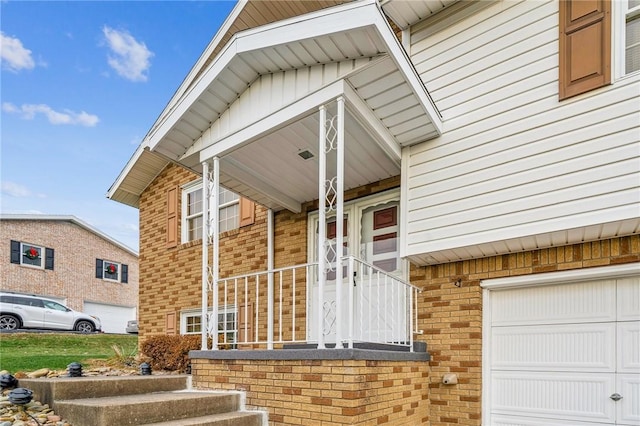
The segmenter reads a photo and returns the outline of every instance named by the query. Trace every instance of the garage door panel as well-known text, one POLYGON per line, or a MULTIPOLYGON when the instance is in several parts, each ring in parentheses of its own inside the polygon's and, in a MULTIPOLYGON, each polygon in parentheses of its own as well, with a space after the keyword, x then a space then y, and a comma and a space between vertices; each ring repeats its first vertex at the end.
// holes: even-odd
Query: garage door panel
POLYGON ((615 419, 615 403, 608 397, 615 388, 615 381, 613 375, 604 373, 551 373, 543 372, 533 373, 511 372, 497 372, 493 371, 491 384, 492 415, 514 415, 540 419, 551 418, 568 422, 590 422, 613 423, 615 419))
POLYGON ((636 426, 640 424, 640 374, 619 374, 618 376, 617 391, 623 398, 616 403, 618 411, 617 413, 618 425, 632 425, 636 426))
POLYGON ((91 315, 97 316, 101 321, 103 333, 125 333, 127 321, 136 319, 136 308, 127 306, 105 304, 92 302, 84 302, 84 312, 91 315))
MULTIPOLYGON (((555 419, 545 418, 535 418, 535 419, 524 417, 500 415, 492 416, 492 425, 495 426, 576 426, 575 421, 563 421, 555 419)), ((588 426, 612 426, 608 423, 595 423, 589 422, 588 426)))
POLYGON ((606 323, 602 324, 584 324, 533 326, 497 327, 492 330, 491 351, 492 365, 494 370, 544 371, 569 371, 614 372, 616 367, 615 334, 615 323, 606 323))
POLYGON ((640 278, 626 278, 618 280, 618 284, 617 289, 618 293, 617 297, 618 303, 618 321, 640 321, 640 278))
POLYGON ((640 374, 619 374, 617 388, 618 392, 623 398, 617 402, 618 414, 617 412, 618 424, 623 425, 632 425, 637 426, 640 422, 640 374))
POLYGON ((618 323, 618 337, 620 349, 618 351, 618 372, 623 373, 633 373, 640 374, 640 321, 635 322, 622 322, 618 323))
POLYGON ((491 311, 491 319, 492 325, 497 326, 539 324, 554 324, 588 322, 604 322, 616 320, 616 295, 614 281, 599 281, 593 282, 577 283, 496 291, 492 296, 491 311))

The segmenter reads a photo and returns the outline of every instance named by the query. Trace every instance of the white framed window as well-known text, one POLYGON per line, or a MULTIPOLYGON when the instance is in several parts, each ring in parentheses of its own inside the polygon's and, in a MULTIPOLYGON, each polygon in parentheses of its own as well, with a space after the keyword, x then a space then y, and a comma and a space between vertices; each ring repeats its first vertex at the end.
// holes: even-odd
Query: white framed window
POLYGON ((615 21, 613 26, 614 30, 614 51, 617 57, 616 64, 616 75, 619 77, 640 71, 640 0, 622 0, 613 2, 615 21))
POLYGON ((35 245, 26 243, 20 243, 20 250, 21 254, 20 259, 20 265, 27 266, 42 269, 44 268, 44 262, 43 260, 45 252, 45 248, 40 246, 35 245))
MULTIPOLYGON (((202 183, 197 181, 184 186, 182 190, 182 243, 199 239, 202 237, 203 220, 203 196, 202 183)), ((239 203, 240 197, 231 191, 221 187, 219 191, 219 231, 223 232, 238 228, 239 226, 239 203)))
POLYGON ((103 279, 113 281, 120 282, 121 264, 104 260, 103 265, 104 269, 103 274, 103 279))
MULTIPOLYGON (((227 307, 225 312, 225 307, 220 307, 218 313, 218 328, 219 342, 223 342, 226 333, 226 343, 233 344, 237 342, 238 331, 237 314, 237 310, 233 307, 227 307)), ((180 323, 180 334, 200 334, 202 330, 202 325, 201 310, 186 310, 181 312, 180 323)))
POLYGON ((95 277, 99 279, 126 284, 128 281, 128 265, 113 261, 101 259, 96 259, 95 270, 95 277))

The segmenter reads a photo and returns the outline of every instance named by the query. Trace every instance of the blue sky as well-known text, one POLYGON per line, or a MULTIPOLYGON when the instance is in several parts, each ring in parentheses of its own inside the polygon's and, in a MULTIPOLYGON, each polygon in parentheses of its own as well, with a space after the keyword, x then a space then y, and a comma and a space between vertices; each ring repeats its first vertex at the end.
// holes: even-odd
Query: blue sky
POLYGON ((1 191, 0 210, 4 213, 51 214, 74 215, 128 246, 138 250, 138 210, 107 199, 105 194, 153 123, 212 38, 234 5, 232 1, 12 1, 1 0, 0 4, 1 54, 1 128, 0 171, 1 191))

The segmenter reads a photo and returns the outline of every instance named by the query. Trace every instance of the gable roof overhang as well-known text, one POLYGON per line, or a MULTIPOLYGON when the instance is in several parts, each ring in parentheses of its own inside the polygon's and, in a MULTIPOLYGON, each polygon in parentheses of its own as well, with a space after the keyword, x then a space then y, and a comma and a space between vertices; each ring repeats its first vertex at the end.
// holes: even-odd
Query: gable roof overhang
MULTIPOLYGON (((108 197, 137 206, 137 197, 157 174, 146 166, 154 162, 166 165, 170 160, 200 173, 202 161, 215 156, 222 158, 222 185, 275 210, 285 208, 296 211, 303 202, 317 198, 317 183, 309 184, 304 189, 278 183, 276 177, 269 180, 254 166, 258 155, 260 164, 270 163, 269 169, 280 171, 281 180, 305 182, 314 169, 309 162, 299 169, 283 159, 281 149, 294 154, 318 146, 318 107, 340 96, 345 99, 347 108, 347 133, 352 155, 346 159, 352 171, 345 179, 346 189, 400 174, 400 148, 438 136, 441 132, 441 118, 429 95, 375 0, 365 0, 341 5, 237 33, 184 93, 160 118, 109 192, 108 197), (327 67, 340 68, 346 63, 352 68, 330 79, 308 72, 317 81, 287 102, 270 105, 264 114, 257 117, 247 116, 242 125, 222 130, 220 124, 241 101, 242 95, 263 76, 327 67)), ((264 87, 263 96, 271 96, 269 87, 264 87)))

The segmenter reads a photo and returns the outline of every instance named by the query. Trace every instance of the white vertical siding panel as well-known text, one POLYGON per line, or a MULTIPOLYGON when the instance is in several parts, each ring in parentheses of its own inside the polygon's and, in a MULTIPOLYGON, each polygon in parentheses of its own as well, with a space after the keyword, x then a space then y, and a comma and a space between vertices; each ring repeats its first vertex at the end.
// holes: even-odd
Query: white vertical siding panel
MULTIPOLYGON (((634 203, 640 202, 640 124, 637 117, 640 112, 640 75, 630 76, 607 87, 562 102, 558 102, 558 5, 556 1, 507 1, 498 2, 429 36, 414 32, 416 43, 411 46, 412 58, 421 77, 443 115, 444 134, 440 137, 409 148, 407 200, 407 254, 416 256, 436 250, 445 250, 546 232, 551 233, 575 227, 615 221, 630 217, 634 203)), ((550 237, 540 239, 541 247, 556 242, 550 237)), ((558 232, 559 240, 567 240, 567 232, 558 232)), ((574 238, 589 238, 585 235, 572 234, 574 238)))
MULTIPOLYGON (((223 138, 232 133, 241 129, 306 96, 325 85, 345 76, 358 67, 366 66, 371 59, 366 57, 356 61, 352 60, 301 68, 294 70, 280 71, 259 76, 243 93, 239 94, 236 100, 232 103, 228 107, 212 125, 212 142, 223 138)), ((229 90, 227 87, 222 90, 229 90)))

